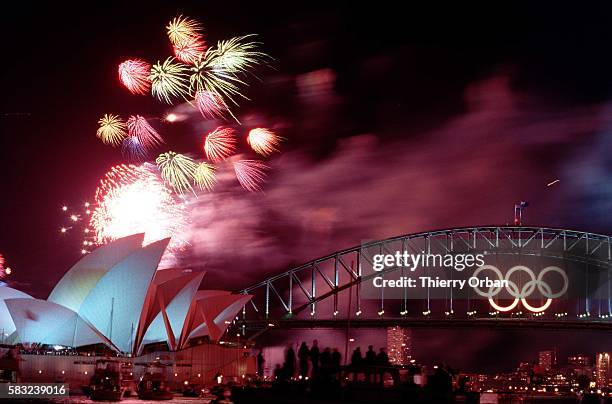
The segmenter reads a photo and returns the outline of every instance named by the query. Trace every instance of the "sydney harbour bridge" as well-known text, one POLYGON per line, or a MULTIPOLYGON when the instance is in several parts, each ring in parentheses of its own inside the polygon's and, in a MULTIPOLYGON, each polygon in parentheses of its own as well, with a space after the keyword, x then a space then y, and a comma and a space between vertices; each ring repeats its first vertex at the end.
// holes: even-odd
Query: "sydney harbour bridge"
MULTIPOLYGON (((515 226, 489 226, 439 230, 404 235, 383 240, 365 241, 360 245, 330 254, 266 279, 240 292, 254 296, 236 319, 236 325, 245 338, 254 338, 271 329, 385 327, 398 325, 409 327, 467 327, 577 329, 612 330, 612 240, 609 236, 564 229, 515 226), (509 281, 509 287, 468 287, 462 292, 449 288, 443 290, 426 287, 418 291, 408 287, 394 288, 372 288, 373 279, 377 277, 400 279, 411 272, 405 266, 391 265, 380 271, 373 270, 373 256, 377 254, 394 254, 398 251, 413 254, 444 255, 482 255, 486 264, 470 270, 471 275, 509 281)), ((434 268, 418 268, 415 273, 442 273, 434 268)), ((459 274, 454 271, 441 272, 449 279, 459 274)))

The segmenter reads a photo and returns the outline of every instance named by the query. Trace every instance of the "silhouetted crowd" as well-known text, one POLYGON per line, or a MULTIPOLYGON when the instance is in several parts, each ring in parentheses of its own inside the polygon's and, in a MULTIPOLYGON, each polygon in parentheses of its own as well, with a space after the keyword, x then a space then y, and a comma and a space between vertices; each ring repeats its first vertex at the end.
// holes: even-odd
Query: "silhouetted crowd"
POLYGON ((389 365, 389 358, 384 348, 380 348, 378 354, 375 351, 373 346, 370 344, 364 358, 362 354, 360 347, 355 348, 352 354, 351 359, 351 366, 385 366, 389 365))
MULTIPOLYGON (((302 342, 296 353, 293 346, 289 345, 285 352, 284 364, 277 364, 274 373, 274 380, 289 380, 293 378, 305 379, 319 377, 327 377, 338 372, 341 368, 342 356, 337 348, 333 348, 327 347, 321 351, 316 338, 310 348, 306 342, 302 342)), ((350 363, 351 367, 374 366, 389 366, 389 358, 384 348, 380 348, 378 353, 374 352, 374 348, 371 344, 363 357, 360 347, 355 348, 352 354, 350 363)), ((258 359, 258 363, 262 363, 261 367, 263 368, 263 358, 258 359)))

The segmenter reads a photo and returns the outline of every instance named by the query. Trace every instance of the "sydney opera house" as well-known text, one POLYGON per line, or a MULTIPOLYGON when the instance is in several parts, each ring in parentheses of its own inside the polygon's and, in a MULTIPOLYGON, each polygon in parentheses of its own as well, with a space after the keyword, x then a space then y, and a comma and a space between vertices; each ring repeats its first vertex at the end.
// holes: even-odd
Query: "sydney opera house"
MULTIPOLYGON (((5 343, 27 346, 70 348, 83 351, 90 347, 101 347, 123 358, 135 358, 152 351, 146 346, 164 347, 165 357, 170 359, 175 355, 186 350, 200 349, 204 356, 230 357, 235 356, 238 362, 247 355, 242 352, 218 351, 235 349, 218 344, 240 310, 252 296, 217 290, 198 290, 206 272, 180 269, 158 269, 158 265, 170 239, 162 240, 143 246, 143 234, 137 234, 117 240, 101 247, 81 259, 61 278, 46 300, 36 299, 23 292, 4 286, 0 286, 0 329, 5 343)), ((37 358, 32 358, 23 373, 44 379, 43 366, 49 372, 65 374, 68 365, 43 363, 37 358)), ((203 372, 218 372, 210 358, 202 358, 210 367, 188 372, 191 378, 203 372)), ((242 368, 234 373, 246 372, 245 363, 241 363, 242 368)), ((80 373, 86 375, 88 371, 79 366, 80 373)), ((189 352, 193 362, 194 352, 189 352)), ((155 358, 159 358, 159 354, 152 353, 155 358)))

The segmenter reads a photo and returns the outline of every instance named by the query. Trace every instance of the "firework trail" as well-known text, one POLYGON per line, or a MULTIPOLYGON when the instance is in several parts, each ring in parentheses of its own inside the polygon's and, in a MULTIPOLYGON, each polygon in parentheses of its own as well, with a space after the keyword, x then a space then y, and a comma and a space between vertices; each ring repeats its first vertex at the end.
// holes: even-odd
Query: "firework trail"
POLYGON ((66 214, 68 225, 61 227, 60 232, 64 234, 75 229, 80 229, 84 234, 84 239, 80 250, 83 255, 90 252, 88 248, 94 245, 93 238, 89 236, 93 234, 89 226, 90 219, 89 219, 92 212, 90 202, 85 202, 81 211, 81 213, 76 213, 68 208, 68 206, 63 206, 62 211, 66 214), (88 219, 83 220, 84 216, 88 219))
POLYGON ((202 37, 198 36, 199 37, 191 37, 187 39, 181 41, 174 45, 173 46, 174 53, 177 59, 182 62, 192 64, 198 60, 203 57, 206 47, 205 43, 202 37))
POLYGON ((223 100, 218 94, 214 93, 204 90, 200 90, 195 93, 194 103, 196 107, 204 118, 209 119, 219 118, 223 118, 225 109, 227 109, 223 100))
POLYGON ((247 138, 247 142, 255 152, 261 155, 266 156, 279 151, 278 147, 279 147, 282 138, 278 136, 270 130, 265 128, 255 128, 249 131, 247 138))
POLYGON ((120 145, 126 136, 127 125, 119 116, 111 114, 105 114, 98 122, 100 126, 97 131, 96 135, 103 143, 114 147, 120 145))
POLYGON ((256 160, 238 160, 233 163, 233 165, 236 177, 242 187, 246 190, 252 192, 261 191, 261 184, 265 179, 265 172, 269 167, 263 162, 256 160))
POLYGON ((152 95, 161 101, 172 105, 172 98, 181 98, 188 101, 189 95, 189 67, 181 63, 175 62, 173 57, 169 57, 163 63, 159 62, 152 67, 150 77, 152 85, 152 95))
POLYGON ((560 179, 556 179, 552 181, 546 184, 548 185, 545 186, 550 187, 560 182, 560 179))
POLYGON ((198 166, 195 171, 194 176, 194 181, 198 186, 202 190, 212 190, 216 181, 215 170, 214 166, 205 162, 201 162, 198 166))
POLYGON ((167 237, 173 236, 169 247, 174 250, 184 247, 185 242, 176 236, 187 223, 187 217, 185 203, 176 198, 170 189, 166 187, 156 171, 155 167, 149 164, 139 166, 133 165, 122 165, 116 166, 106 173, 95 193, 95 207, 91 215, 90 224, 96 244, 103 244, 119 238, 137 233, 145 233, 145 245, 167 237))
POLYGON ((170 152, 160 154, 156 161, 162 177, 165 181, 171 185, 177 193, 182 194, 186 191, 189 190, 193 192, 192 184, 198 164, 191 158, 187 156, 170 151, 170 152))
POLYGON ((122 146, 122 153, 128 160, 133 161, 142 161, 146 160, 148 154, 147 151, 136 136, 129 136, 124 139, 122 146))
POLYGON ((187 40, 200 37, 200 32, 203 26, 198 21, 181 15, 182 16, 175 17, 166 27, 169 39, 172 45, 176 45, 187 40))
POLYGON ((229 128, 224 128, 218 127, 207 135, 204 142, 204 150, 208 159, 214 162, 218 162, 223 160, 230 156, 235 152, 237 140, 233 129, 229 128))
POLYGON ((139 115, 133 115, 128 118, 127 123, 128 133, 130 137, 136 137, 144 149, 148 151, 158 145, 163 143, 163 139, 147 121, 145 118, 139 115))
POLYGON ((151 69, 151 65, 145 61, 138 59, 130 59, 121 63, 118 68, 119 79, 131 93, 136 94, 144 95, 148 93, 151 87, 150 77, 151 69))

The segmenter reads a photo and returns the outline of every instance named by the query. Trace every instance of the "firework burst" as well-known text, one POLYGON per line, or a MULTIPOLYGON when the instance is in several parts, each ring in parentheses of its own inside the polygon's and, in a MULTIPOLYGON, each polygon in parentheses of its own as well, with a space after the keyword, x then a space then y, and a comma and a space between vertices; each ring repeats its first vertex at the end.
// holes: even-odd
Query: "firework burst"
POLYGON ((176 17, 166 26, 167 32, 170 41, 174 46, 189 39, 199 37, 202 26, 198 21, 181 15, 181 16, 176 17))
POLYGON ((130 161, 142 161, 146 160, 147 156, 147 151, 136 136, 127 136, 122 143, 122 154, 130 161))
MULTIPOLYGON (((137 166, 132 164, 121 164, 113 167, 108 171, 100 181, 100 183, 94 195, 96 201, 100 201, 110 192, 114 189, 116 189, 132 183, 146 177, 150 170, 146 169, 145 165, 141 166, 137 166)), ((69 210, 67 206, 65 206, 61 209, 67 213, 69 210)))
POLYGON ((133 115, 128 118, 127 123, 128 133, 130 137, 136 137, 143 148, 147 151, 163 143, 163 140, 156 130, 149 124, 145 118, 139 115, 133 115))
POLYGON ((127 135, 127 125, 119 116, 110 114, 105 114, 98 122, 100 126, 96 133, 97 137, 101 139, 103 143, 113 146, 119 146, 127 135))
POLYGON ((150 77, 151 65, 143 60, 137 59, 130 59, 121 63, 118 68, 119 79, 131 93, 143 95, 148 93, 151 87, 150 77))
POLYGON ((152 67, 150 77, 152 85, 152 92, 153 96, 160 100, 169 104, 173 103, 172 98, 181 98, 185 100, 189 99, 189 67, 179 62, 175 62, 173 57, 169 57, 163 63, 159 62, 152 67))
POLYGON ((215 168, 214 166, 205 162, 201 162, 198 166, 195 171, 194 176, 194 181, 198 186, 202 190, 212 190, 216 181, 215 168))
POLYGON ((245 85, 247 84, 234 74, 229 73, 220 68, 216 68, 214 56, 215 52, 211 47, 203 57, 194 62, 190 69, 189 84, 189 88, 192 94, 204 90, 209 92, 226 98, 236 105, 238 105, 235 99, 238 96, 245 99, 248 98, 241 93, 240 85, 245 85))
POLYGON ((228 40, 219 41, 214 49, 211 49, 212 53, 212 64, 215 69, 234 74, 241 73, 252 73, 252 69, 270 57, 266 54, 257 50, 261 43, 248 40, 256 35, 247 35, 245 36, 235 37, 228 40))
MULTIPOLYGON (((204 90, 212 94, 218 95, 224 99, 224 106, 229 102, 238 107, 237 98, 249 99, 242 92, 241 88, 247 85, 242 76, 248 73, 252 73, 252 69, 257 65, 263 63, 268 56, 264 53, 257 50, 259 43, 248 41, 251 35, 236 37, 226 41, 220 41, 214 46, 208 49, 204 55, 194 62, 190 69, 189 86, 192 94, 204 90)), ((231 110, 227 108, 232 117, 237 120, 231 110)))
POLYGON ((91 215, 90 224, 94 238, 95 244, 103 244, 122 237, 137 233, 145 233, 145 245, 167 237, 173 236, 170 244, 171 248, 176 249, 184 246, 185 242, 177 236, 186 224, 186 210, 185 203, 176 198, 170 189, 166 187, 153 166, 148 164, 140 166, 130 165, 120 165, 112 168, 102 179, 95 195, 95 207, 91 215))
POLYGON ((255 152, 261 155, 266 156, 279 151, 278 147, 279 147, 282 138, 278 136, 270 130, 265 128, 253 128, 249 133, 247 137, 247 142, 255 152))
POLYGON ((244 189, 251 192, 261 191, 261 185, 265 179, 265 172, 270 168, 264 163, 257 160, 238 160, 233 163, 233 166, 237 180, 244 189))
POLYGON ((204 150, 208 159, 214 162, 218 162, 223 160, 230 156, 235 152, 237 140, 234 129, 218 127, 207 135, 204 142, 204 150))
POLYGON ((206 47, 205 43, 202 37, 198 36, 199 37, 191 37, 179 42, 173 46, 174 53, 177 59, 182 62, 192 64, 198 60, 203 57, 206 47))
POLYGON ((192 184, 198 164, 191 158, 187 156, 170 151, 159 155, 156 161, 162 177, 165 181, 171 185, 177 193, 182 194, 186 191, 193 191, 192 184))
POLYGON ((223 100, 218 94, 214 93, 205 90, 201 90, 196 92, 194 102, 195 105, 204 118, 208 119, 221 118, 224 116, 224 111, 227 109, 223 100))
POLYGON ((1 253, 0 256, 0 279, 4 278, 7 275, 5 267, 4 268, 5 262, 4 258, 1 253))

